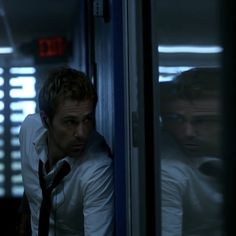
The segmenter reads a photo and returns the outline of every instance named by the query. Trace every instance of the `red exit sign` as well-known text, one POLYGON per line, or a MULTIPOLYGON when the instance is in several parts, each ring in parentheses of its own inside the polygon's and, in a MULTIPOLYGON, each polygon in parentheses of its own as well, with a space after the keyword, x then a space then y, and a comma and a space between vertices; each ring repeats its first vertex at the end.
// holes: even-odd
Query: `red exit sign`
POLYGON ((45 38, 41 38, 37 40, 37 49, 38 53, 37 53, 39 58, 49 58, 64 57, 67 53, 67 43, 64 37, 49 37, 45 38))

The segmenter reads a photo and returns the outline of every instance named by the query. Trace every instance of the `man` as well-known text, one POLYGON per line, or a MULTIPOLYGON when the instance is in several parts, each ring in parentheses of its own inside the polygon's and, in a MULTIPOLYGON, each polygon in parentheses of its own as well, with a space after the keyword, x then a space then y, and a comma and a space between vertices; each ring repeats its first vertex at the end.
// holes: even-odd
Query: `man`
POLYGON ((104 236, 113 235, 113 175, 112 160, 110 157, 110 151, 103 137, 95 131, 95 111, 97 100, 97 95, 93 86, 87 77, 82 73, 73 69, 67 68, 62 68, 51 73, 43 85, 39 93, 39 104, 40 114, 29 115, 22 124, 20 132, 20 139, 22 163, 22 172, 24 189, 29 203, 31 216, 31 227, 32 235, 47 235, 68 236, 73 235, 104 236))
POLYGON ((160 89, 161 93, 161 117, 163 124, 163 134, 162 138, 166 141, 163 145, 161 168, 162 190, 162 236, 215 236, 222 235, 222 206, 223 202, 221 185, 222 169, 220 146, 221 129, 220 116, 220 78, 221 76, 219 68, 196 68, 191 70, 184 72, 177 77, 175 81, 167 84, 162 84, 160 89))

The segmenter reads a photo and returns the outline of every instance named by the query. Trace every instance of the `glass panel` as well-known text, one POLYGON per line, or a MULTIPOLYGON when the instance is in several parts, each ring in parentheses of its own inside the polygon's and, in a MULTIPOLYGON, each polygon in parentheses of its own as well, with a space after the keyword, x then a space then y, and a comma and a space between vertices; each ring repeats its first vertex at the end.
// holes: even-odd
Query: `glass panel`
POLYGON ((5 194, 5 185, 4 187, 5 181, 5 173, 6 165, 4 161, 5 154, 4 145, 4 137, 5 133, 4 120, 4 106, 5 108, 4 101, 4 86, 4 80, 3 76, 4 70, 3 68, 0 68, 0 197, 4 196, 5 194))
POLYGON ((35 68, 31 67, 11 67, 7 73, 0 67, 0 140, 0 197, 18 197, 22 195, 23 191, 21 172, 19 144, 19 140, 18 136, 21 123, 28 114, 36 112, 36 93, 35 89, 36 79, 34 76, 35 68))
POLYGON ((221 156, 222 117, 221 110, 221 85, 222 81, 221 60, 222 49, 219 38, 219 4, 218 0, 210 1, 203 1, 183 0, 174 2, 166 0, 152 0, 152 21, 153 41, 157 65, 159 73, 156 78, 157 95, 160 99, 160 106, 154 109, 158 114, 160 121, 160 139, 155 142, 160 145, 161 171, 161 206, 162 236, 167 236, 197 235, 201 236, 210 235, 223 235, 223 192, 222 179, 223 166, 221 156))
POLYGON ((10 173, 11 171, 11 180, 10 178, 11 187, 10 191, 12 196, 22 196, 23 192, 20 157, 19 148, 19 138, 18 136, 21 122, 24 120, 27 115, 35 112, 36 108, 36 92, 35 88, 36 80, 34 74, 36 71, 34 67, 13 67, 9 69, 11 76, 9 80, 9 90, 10 102, 8 105, 10 109, 10 113, 8 118, 10 122, 11 126, 9 131, 10 137, 10 145, 11 149, 9 154, 11 158, 10 173))

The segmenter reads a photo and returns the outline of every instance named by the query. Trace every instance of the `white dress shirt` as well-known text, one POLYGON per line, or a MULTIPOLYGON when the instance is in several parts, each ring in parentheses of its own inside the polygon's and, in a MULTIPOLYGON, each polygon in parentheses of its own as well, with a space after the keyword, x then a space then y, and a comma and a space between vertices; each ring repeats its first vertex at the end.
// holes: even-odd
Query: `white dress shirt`
MULTIPOLYGON (((90 137, 86 150, 83 156, 77 159, 68 156, 57 162, 51 171, 46 175, 46 181, 49 185, 62 162, 67 161, 72 169, 52 192, 52 207, 50 215, 50 223, 49 236, 109 236, 113 235, 114 214, 113 173, 112 159, 109 156, 109 149, 101 135, 94 131, 90 137)), ((38 226, 39 212, 42 199, 42 194, 39 182, 38 173, 38 168, 39 158, 46 164, 47 158, 47 148, 46 141, 47 131, 42 125, 40 117, 38 114, 28 116, 22 124, 20 132, 21 155, 22 165, 22 172, 24 189, 29 202, 31 213, 31 221, 32 235, 35 236, 38 234, 38 226)))
POLYGON ((199 168, 202 164, 210 161, 217 162, 221 159, 213 157, 196 157, 192 158, 184 156, 182 152, 171 142, 172 146, 166 146, 162 153, 161 168, 161 191, 162 200, 161 204, 162 214, 162 236, 223 236, 223 214, 222 210, 223 206, 223 197, 222 184, 220 180, 214 177, 201 172, 199 168))

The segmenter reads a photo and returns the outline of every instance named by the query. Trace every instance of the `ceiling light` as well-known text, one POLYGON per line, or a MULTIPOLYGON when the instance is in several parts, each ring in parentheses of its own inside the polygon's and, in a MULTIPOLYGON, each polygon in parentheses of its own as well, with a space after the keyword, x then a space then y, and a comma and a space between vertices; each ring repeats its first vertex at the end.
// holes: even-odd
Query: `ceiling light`
POLYGON ((13 48, 11 47, 0 47, 0 54, 9 54, 13 53, 13 48))
POLYGON ((200 53, 198 54, 204 53, 209 54, 220 53, 223 51, 222 47, 218 46, 202 46, 184 45, 175 45, 169 46, 165 45, 161 45, 159 46, 158 47, 158 51, 161 53, 200 53))

